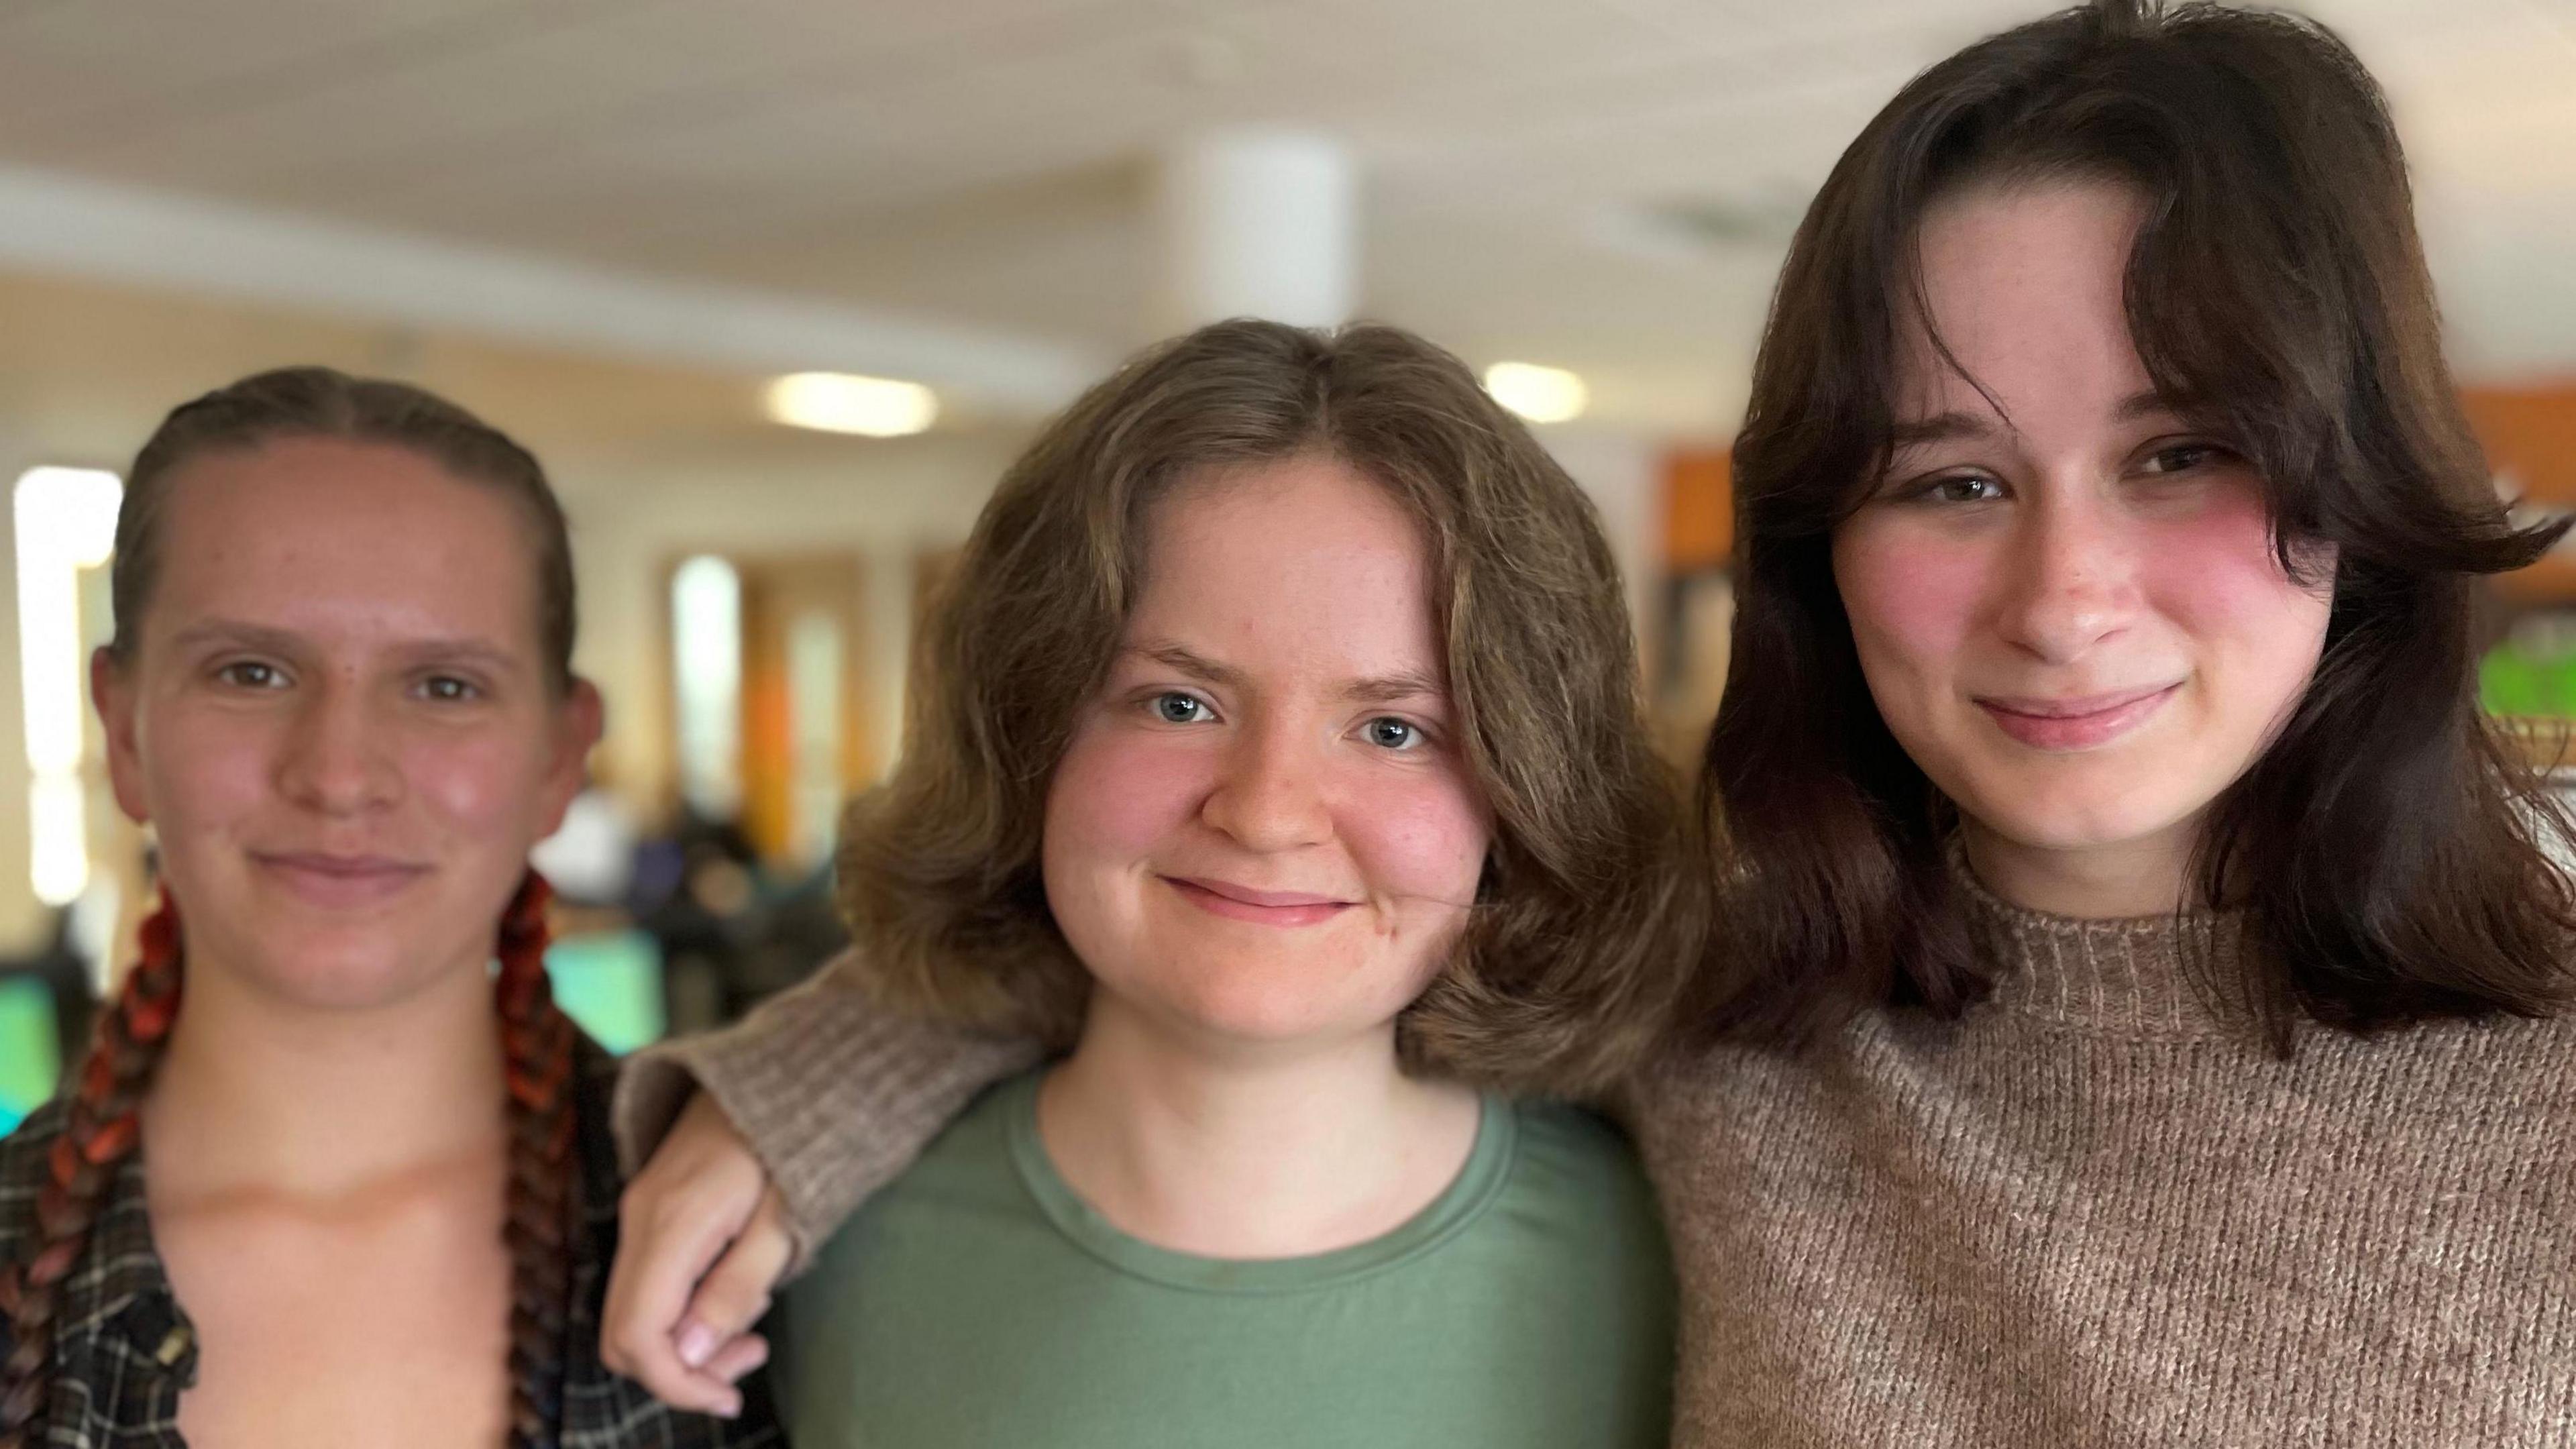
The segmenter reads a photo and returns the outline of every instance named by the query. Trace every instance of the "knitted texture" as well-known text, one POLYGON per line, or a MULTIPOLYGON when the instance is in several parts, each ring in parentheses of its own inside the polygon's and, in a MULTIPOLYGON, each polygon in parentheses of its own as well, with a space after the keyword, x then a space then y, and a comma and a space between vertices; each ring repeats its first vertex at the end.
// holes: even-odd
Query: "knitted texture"
POLYGON ((1038 1061, 1037 1046, 893 1017, 868 1003, 852 953, 844 952, 799 986, 765 1002, 741 1023, 719 1032, 657 1044, 629 1059, 618 1087, 614 1121, 629 1176, 668 1131, 694 1088, 702 1087, 748 1139, 787 1206, 795 1246, 789 1273, 801 1272, 825 1238, 870 1194, 894 1178, 980 1090, 1038 1061))
MULTIPOLYGON (((2203 999, 2182 968, 2187 951, 2209 951, 2222 978, 2236 945, 2225 917, 2082 923, 2015 910, 1969 883, 1979 931, 2008 972, 1994 999, 1957 1023, 1874 1013, 1808 1056, 1715 1052, 1657 1069, 1621 1095, 1667 1216, 1684 1300, 1674 1443, 1684 1449, 2110 1449, 2114 1446, 2576 1447, 2576 1020, 2435 1023, 2366 1040, 2309 1029, 2288 1062, 2267 1052, 2240 1008, 2203 999)), ((723 1037, 667 1049, 625 1084, 628 1150, 650 1141, 695 1077, 713 1093, 777 1177, 808 1246, 908 1162, 979 1087, 1008 1074, 1030 1051, 883 1016, 839 973, 830 970, 723 1037)))
POLYGON ((2083 923, 2008 907, 1968 881, 1980 933, 2011 971, 1992 1002, 1958 1023, 1873 1015, 1806 1060, 1719 1053, 1668 1067, 1638 1085, 1626 1106, 1668 1214, 1685 1295, 1675 1444, 1686 1446, 2369 1446, 2576 1445, 2576 1020, 2432 1023, 2369 1040, 2305 1029, 2287 1062, 2262 1047, 2245 1008, 2194 988, 2185 953, 2211 951, 2221 980, 2235 949, 2235 923, 2221 916, 2083 923))

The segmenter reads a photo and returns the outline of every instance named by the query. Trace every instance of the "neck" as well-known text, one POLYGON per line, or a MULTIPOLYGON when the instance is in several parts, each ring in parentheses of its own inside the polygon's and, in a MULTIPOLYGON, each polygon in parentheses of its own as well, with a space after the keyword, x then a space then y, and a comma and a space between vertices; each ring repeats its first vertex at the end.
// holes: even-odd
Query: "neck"
POLYGON ((503 1066, 489 978, 481 970, 456 970, 395 1005, 328 1010, 281 1002, 210 962, 190 961, 183 1008, 144 1110, 144 1134, 155 1200, 176 1202, 243 1189, 296 1198, 337 1198, 443 1166, 504 1157, 503 1066))
POLYGON ((1073 1190, 1121 1231, 1169 1250, 1232 1259, 1276 1259, 1328 1252, 1383 1236, 1429 1205, 1454 1179, 1474 1146, 1480 1111, 1477 1095, 1459 1086, 1411 1080, 1397 1069, 1392 1025, 1330 1043, 1250 1048, 1174 1030, 1129 1007, 1099 988, 1074 1055, 1052 1070, 1040 1091, 1039 1127, 1050 1158, 1073 1190))
POLYGON ((2173 914, 2186 902, 2193 835, 2189 822, 2134 840, 2083 848, 2036 847, 2009 840, 1971 818, 1963 822, 1962 837, 1970 867, 1997 897, 2027 910, 2080 919, 2120 919, 2173 914))

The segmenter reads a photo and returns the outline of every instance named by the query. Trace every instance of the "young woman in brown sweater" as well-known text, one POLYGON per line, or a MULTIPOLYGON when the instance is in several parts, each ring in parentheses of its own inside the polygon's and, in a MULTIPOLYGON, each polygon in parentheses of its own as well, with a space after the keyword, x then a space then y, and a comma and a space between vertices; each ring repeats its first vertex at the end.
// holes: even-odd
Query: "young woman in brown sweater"
MULTIPOLYGON (((1668 1215, 1684 1296, 1675 1442, 1697 1446, 2576 1444, 2576 899, 2548 855, 2568 821, 2476 710, 2472 611, 2480 577, 2530 562, 2562 529, 2517 527, 2497 500, 2449 386, 2394 128, 2366 71, 2321 27, 2278 14, 2104 0, 1975 44, 1912 82, 1843 155, 1792 244, 1736 452, 1740 596, 1731 679, 1702 774, 1720 906, 1702 994, 1673 1021, 1672 1050, 1618 1093, 1668 1215)), ((792 1245, 828 1227, 1009 1051, 869 1014, 832 975, 730 1037, 678 1047, 632 1082, 638 1125, 663 1123, 690 1076, 707 1089, 630 1204, 641 1247, 612 1310, 611 1349, 678 1396, 792 1245), (763 1200, 760 1162, 772 1176, 766 1216, 689 1298, 691 1280, 763 1200)))

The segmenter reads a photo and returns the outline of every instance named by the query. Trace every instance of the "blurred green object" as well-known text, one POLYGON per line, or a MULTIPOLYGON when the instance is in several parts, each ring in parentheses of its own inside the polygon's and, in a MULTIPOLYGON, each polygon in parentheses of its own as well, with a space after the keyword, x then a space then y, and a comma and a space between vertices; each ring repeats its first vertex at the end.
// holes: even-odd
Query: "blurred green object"
POLYGON ((556 999, 567 1014, 608 1051, 622 1055, 660 1039, 667 1030, 660 952, 653 937, 640 929, 570 936, 552 942, 547 951, 547 964, 556 999))
POLYGON ((2479 672, 2481 706, 2490 714, 2576 719, 2576 653, 2544 655, 2530 653, 2508 641, 2491 650, 2481 662, 2479 672))
POLYGON ((23 978, 0 982, 0 1135, 14 1129, 24 1117, 53 1094, 60 1072, 56 1014, 51 991, 42 980, 23 978))

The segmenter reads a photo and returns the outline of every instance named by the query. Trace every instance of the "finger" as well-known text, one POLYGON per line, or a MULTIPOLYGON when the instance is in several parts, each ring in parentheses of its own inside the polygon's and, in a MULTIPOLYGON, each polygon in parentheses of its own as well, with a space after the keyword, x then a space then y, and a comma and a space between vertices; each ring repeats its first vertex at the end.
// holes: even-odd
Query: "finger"
POLYGON ((742 1378, 767 1364, 771 1352, 768 1339, 755 1334, 741 1337, 726 1345, 709 1363, 704 1371, 708 1375, 738 1386, 742 1378))
POLYGON ((687 1306, 680 1344, 680 1359, 693 1368, 704 1366, 721 1346, 751 1329, 769 1308, 772 1293, 791 1256, 794 1245, 786 1224, 784 1201, 773 1189, 764 1193, 759 1209, 699 1282, 687 1306), (704 1329, 705 1335, 691 1333, 691 1329, 704 1329))
POLYGON ((698 1372, 680 1355, 673 1333, 684 1314, 693 1283, 721 1249, 726 1236, 720 1218, 710 1220, 670 1194, 647 1196, 631 1191, 620 1212, 625 1224, 603 1315, 601 1351, 605 1362, 675 1408, 714 1413, 731 1395, 725 1382, 698 1372))

